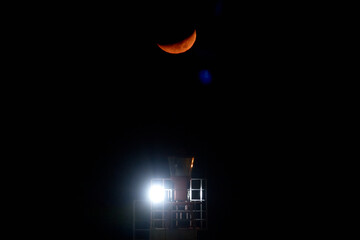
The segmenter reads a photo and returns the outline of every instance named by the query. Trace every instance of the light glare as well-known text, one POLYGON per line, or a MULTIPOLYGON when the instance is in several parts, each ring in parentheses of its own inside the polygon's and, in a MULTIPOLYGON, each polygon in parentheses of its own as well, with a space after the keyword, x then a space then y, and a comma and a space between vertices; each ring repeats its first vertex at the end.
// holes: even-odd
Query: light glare
POLYGON ((155 203, 158 203, 164 201, 165 194, 164 189, 162 186, 156 185, 152 185, 154 186, 151 186, 149 193, 150 200, 155 203))

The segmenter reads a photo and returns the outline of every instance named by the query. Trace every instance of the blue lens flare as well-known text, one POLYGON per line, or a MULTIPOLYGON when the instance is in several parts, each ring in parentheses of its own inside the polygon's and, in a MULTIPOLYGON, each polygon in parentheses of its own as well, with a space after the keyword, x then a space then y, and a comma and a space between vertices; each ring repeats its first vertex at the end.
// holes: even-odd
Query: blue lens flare
POLYGON ((201 82, 206 85, 211 83, 212 79, 211 73, 208 70, 204 69, 206 70, 201 70, 199 73, 199 77, 201 82))

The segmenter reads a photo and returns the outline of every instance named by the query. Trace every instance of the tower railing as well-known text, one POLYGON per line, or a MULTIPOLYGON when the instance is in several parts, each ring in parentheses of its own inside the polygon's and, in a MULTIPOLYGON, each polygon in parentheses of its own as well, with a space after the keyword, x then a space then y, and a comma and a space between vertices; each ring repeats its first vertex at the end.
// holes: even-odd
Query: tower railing
POLYGON ((202 178, 191 178, 188 184, 186 201, 174 201, 174 186, 171 178, 155 178, 151 180, 151 185, 160 185, 164 190, 164 200, 158 203, 154 203, 149 201, 134 201, 133 210, 133 240, 142 239, 146 239, 146 237, 141 238, 137 236, 147 236, 151 229, 189 229, 206 230, 208 225, 207 210, 207 180, 202 178), (149 213, 147 214, 137 214, 139 205, 146 206, 146 210, 142 210, 149 213))
POLYGON ((173 200, 174 189, 171 188, 171 179, 164 178, 160 179, 152 179, 151 184, 157 184, 161 183, 164 188, 165 194, 165 200, 160 203, 151 203, 150 228, 186 228, 207 229, 207 192, 206 179, 198 178, 191 178, 189 182, 189 187, 187 191, 187 201, 182 202, 173 200))

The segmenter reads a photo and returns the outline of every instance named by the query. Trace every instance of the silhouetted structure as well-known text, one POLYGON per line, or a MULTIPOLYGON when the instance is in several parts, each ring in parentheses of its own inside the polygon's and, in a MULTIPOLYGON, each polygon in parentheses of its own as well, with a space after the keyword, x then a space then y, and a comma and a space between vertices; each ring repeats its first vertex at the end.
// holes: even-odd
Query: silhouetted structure
POLYGON ((161 201, 157 202, 150 201, 134 201, 133 228, 133 240, 141 239, 160 240, 170 239, 168 240, 196 240, 201 239, 207 229, 207 183, 206 179, 198 178, 191 178, 191 173, 194 162, 194 157, 187 158, 169 157, 170 178, 157 178, 151 179, 151 187, 155 186, 161 190, 161 201))

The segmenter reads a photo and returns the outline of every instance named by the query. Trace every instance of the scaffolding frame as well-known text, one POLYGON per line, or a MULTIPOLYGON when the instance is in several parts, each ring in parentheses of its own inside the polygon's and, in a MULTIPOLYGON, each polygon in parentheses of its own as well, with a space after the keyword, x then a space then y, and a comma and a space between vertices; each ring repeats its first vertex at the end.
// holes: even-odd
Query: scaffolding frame
POLYGON ((141 232, 145 232, 150 236, 151 229, 157 230, 166 229, 186 229, 207 230, 208 225, 207 212, 207 180, 202 178, 191 178, 188 185, 187 193, 187 201, 183 202, 174 202, 174 192, 172 178, 153 178, 151 181, 151 185, 160 185, 164 188, 165 194, 165 199, 160 203, 153 203, 148 200, 135 200, 133 204, 133 240, 140 240, 136 235, 141 232), (136 218, 136 211, 137 207, 140 202, 147 205, 150 209, 150 220, 142 221, 136 218), (148 228, 139 228, 137 222, 148 222, 148 228))

